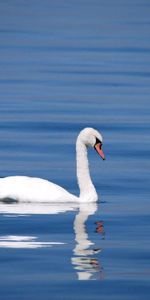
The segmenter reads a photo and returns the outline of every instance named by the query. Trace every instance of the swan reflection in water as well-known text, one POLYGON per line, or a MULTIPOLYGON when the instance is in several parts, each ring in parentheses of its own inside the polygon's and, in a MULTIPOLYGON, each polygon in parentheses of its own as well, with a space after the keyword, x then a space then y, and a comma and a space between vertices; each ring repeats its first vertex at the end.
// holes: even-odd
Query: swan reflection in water
MULTIPOLYGON (((86 227, 86 223, 90 215, 94 215, 97 210, 97 203, 49 203, 23 203, 19 202, 13 203, 4 203, 0 202, 0 213, 7 217, 14 216, 18 216, 38 214, 57 214, 64 213, 68 211, 77 211, 77 213, 74 220, 73 227, 75 235, 75 246, 73 250, 73 255, 71 259, 71 262, 79 280, 87 280, 94 279, 103 278, 103 270, 98 259, 94 256, 102 250, 99 248, 95 247, 95 245, 89 238, 86 227)), ((37 237, 25 236, 17 236, 9 235, 7 236, 0 236, 0 247, 11 248, 32 248, 32 249, 44 247, 52 247, 65 244, 66 243, 60 242, 40 242, 37 237)), ((103 236, 104 232, 102 221, 95 223, 95 228, 97 233, 101 233, 103 236)))
MULTIPOLYGON (((75 242, 76 242, 75 247, 73 251, 74 255, 72 258, 72 263, 74 267, 74 268, 77 272, 77 275, 79 280, 83 280, 96 279, 95 276, 96 274, 96 277, 103 278, 103 269, 99 261, 95 256, 97 253, 101 252, 102 248, 95 248, 95 244, 89 238, 86 228, 86 222, 88 218, 90 215, 94 215, 97 210, 97 203, 85 203, 81 203, 79 207, 79 211, 75 218, 74 222, 75 242)), ((101 222, 96 222, 96 232, 104 234, 104 231, 102 222, 100 221, 101 222)))

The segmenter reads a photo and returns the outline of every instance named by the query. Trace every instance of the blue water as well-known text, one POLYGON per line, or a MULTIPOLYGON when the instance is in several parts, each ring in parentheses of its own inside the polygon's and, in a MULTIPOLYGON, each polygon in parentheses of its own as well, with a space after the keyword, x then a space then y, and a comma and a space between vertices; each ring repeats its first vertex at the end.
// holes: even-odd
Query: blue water
POLYGON ((103 149, 106 155, 106 162, 101 161, 93 150, 89 150, 91 174, 100 198, 98 203, 93 205, 41 204, 0 203, 0 300, 52 299, 57 300, 94 299, 135 300, 150 299, 150 271, 149 267, 150 251, 149 233, 150 229, 149 213, 150 209, 149 199, 150 191, 150 164, 149 160, 150 146, 149 132, 150 128, 150 3, 146 0, 89 0, 63 1, 33 0, 27 1, 0 1, 0 176, 25 175, 42 177, 57 183, 78 196, 75 165, 75 140, 80 130, 87 126, 94 127, 102 132, 104 139, 103 149))

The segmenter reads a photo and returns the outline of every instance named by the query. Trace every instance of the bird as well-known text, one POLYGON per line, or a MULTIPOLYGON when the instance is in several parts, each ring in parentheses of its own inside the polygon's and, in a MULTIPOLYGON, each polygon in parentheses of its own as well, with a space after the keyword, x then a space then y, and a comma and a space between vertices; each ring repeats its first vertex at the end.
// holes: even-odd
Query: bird
POLYGON ((13 176, 8 176, 0 179, 0 200, 3 201, 10 199, 19 202, 57 202, 94 202, 98 200, 98 196, 90 175, 88 158, 87 151, 88 147, 90 146, 96 150, 103 160, 105 160, 105 156, 102 149, 102 145, 103 139, 101 133, 94 128, 86 127, 80 131, 76 141, 76 164, 77 180, 80 192, 78 196, 72 194, 66 190, 62 187, 56 184, 45 179, 40 178, 36 177, 20 176, 15 175, 13 176))

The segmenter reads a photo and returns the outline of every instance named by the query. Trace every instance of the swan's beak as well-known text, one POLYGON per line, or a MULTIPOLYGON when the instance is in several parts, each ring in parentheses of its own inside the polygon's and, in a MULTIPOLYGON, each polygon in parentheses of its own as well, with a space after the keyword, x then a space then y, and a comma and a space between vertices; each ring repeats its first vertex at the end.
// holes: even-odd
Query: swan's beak
POLYGON ((101 143, 98 143, 94 146, 96 150, 103 160, 105 160, 105 157, 104 152, 103 152, 101 143))

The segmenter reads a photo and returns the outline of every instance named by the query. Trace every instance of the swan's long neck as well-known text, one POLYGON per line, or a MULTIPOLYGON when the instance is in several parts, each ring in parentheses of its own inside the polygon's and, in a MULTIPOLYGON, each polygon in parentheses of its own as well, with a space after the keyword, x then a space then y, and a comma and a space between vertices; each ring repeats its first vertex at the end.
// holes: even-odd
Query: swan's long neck
POLYGON ((80 191, 80 200, 85 201, 96 201, 98 197, 94 186, 91 179, 89 170, 89 166, 87 154, 87 146, 80 140, 80 136, 79 136, 76 143, 76 151, 77 169, 77 178, 80 191))

